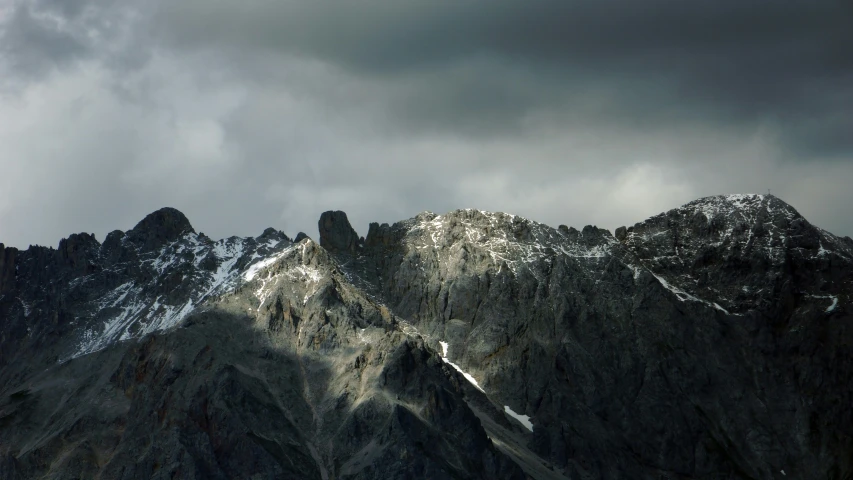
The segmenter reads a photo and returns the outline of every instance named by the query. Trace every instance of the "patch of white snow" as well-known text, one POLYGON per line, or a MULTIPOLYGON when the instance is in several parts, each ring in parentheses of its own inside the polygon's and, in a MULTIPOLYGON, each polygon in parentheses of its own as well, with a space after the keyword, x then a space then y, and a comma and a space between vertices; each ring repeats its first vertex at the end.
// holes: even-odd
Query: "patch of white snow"
POLYGON ((830 313, 834 311, 838 305, 838 297, 833 295, 806 295, 812 298, 827 299, 831 299, 832 301, 830 305, 825 309, 825 313, 830 313))
POLYGON ((832 296, 832 303, 825 311, 826 313, 830 313, 835 310, 838 304, 838 299, 836 296, 832 296))
POLYGON ((688 301, 693 301, 703 303, 727 314, 731 313, 715 302, 711 302, 698 298, 671 284, 663 278, 656 274, 650 271, 661 284, 665 288, 674 293, 679 300, 683 302, 688 301))
POLYGON ((521 415, 512 410, 510 407, 505 405, 505 412, 509 415, 517 420, 530 431, 533 432, 533 425, 530 420, 530 417, 526 415, 521 415))
POLYGON ((365 328, 361 328, 357 330, 357 338, 363 343, 371 343, 369 338, 367 334, 366 335, 366 330, 365 328))
POLYGON ((485 392, 480 386, 474 377, 468 373, 462 370, 459 366, 452 362, 446 357, 448 349, 448 345, 447 342, 440 342, 443 352, 442 360, 446 363, 451 366, 464 376, 463 377, 479 390, 484 393, 485 392))
POLYGON ((243 273, 243 277, 245 281, 252 281, 258 273, 261 270, 273 264, 277 260, 279 259, 281 255, 277 255, 271 257, 265 258, 253 264, 243 273))

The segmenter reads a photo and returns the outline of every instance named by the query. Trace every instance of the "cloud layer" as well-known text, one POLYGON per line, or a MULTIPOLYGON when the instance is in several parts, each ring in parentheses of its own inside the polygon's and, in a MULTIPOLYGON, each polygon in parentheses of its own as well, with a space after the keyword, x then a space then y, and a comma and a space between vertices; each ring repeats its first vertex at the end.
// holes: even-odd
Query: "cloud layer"
POLYGON ((0 241, 22 247, 32 243, 55 245, 60 237, 81 229, 102 237, 113 228, 127 229, 149 211, 169 204, 185 212, 197 228, 214 237, 258 234, 266 226, 315 234, 318 215, 326 209, 345 209, 361 234, 369 221, 396 221, 426 210, 441 212, 466 207, 507 211, 551 224, 615 226, 630 224, 698 197, 720 193, 772 191, 819 225, 841 235, 852 235, 853 129, 853 10, 835 0, 772 2, 722 0, 717 2, 496 0, 492 2, 354 0, 349 2, 184 0, 176 2, 41 0, 0 5, 0 241))

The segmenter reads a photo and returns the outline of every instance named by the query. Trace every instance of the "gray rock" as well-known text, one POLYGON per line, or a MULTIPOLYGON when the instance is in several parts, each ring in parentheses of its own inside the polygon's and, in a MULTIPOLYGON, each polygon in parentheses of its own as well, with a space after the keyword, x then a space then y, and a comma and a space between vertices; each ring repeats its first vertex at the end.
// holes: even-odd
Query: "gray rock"
POLYGON ((87 274, 92 273, 98 268, 95 264, 101 244, 97 241, 94 236, 86 233, 71 234, 67 239, 62 239, 59 244, 58 250, 62 263, 77 273, 82 274, 87 274))
POLYGON ((339 211, 327 211, 322 214, 318 223, 320 239, 320 245, 329 251, 335 253, 355 253, 359 238, 357 234, 350 225, 345 212, 339 211))
POLYGON ((184 214, 173 208, 166 207, 149 214, 125 235, 128 241, 140 247, 145 252, 154 250, 176 240, 186 233, 195 232, 189 221, 184 214))
POLYGON ((10 247, 5 247, 4 244, 0 243, 0 294, 15 289, 16 273, 16 258, 18 251, 16 248, 10 247))
POLYGON ((270 227, 265 229, 261 235, 255 238, 259 241, 285 241, 293 243, 290 238, 281 231, 280 231, 270 227))

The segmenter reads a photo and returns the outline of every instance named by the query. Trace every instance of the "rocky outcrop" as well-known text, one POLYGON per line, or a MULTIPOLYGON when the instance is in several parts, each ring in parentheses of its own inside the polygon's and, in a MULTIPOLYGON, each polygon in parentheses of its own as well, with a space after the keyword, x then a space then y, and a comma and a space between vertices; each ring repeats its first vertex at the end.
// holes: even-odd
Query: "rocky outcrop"
POLYGON ((10 247, 6 247, 0 242, 0 295, 15 288, 16 270, 16 258, 18 251, 16 248, 10 247))
POLYGON ((374 222, 369 224, 369 230, 365 242, 365 247, 371 249, 385 249, 397 247, 402 239, 397 233, 399 231, 392 229, 387 223, 379 224, 374 222))
POLYGON ((346 213, 339 211, 327 211, 322 214, 318 223, 320 239, 320 245, 329 251, 335 253, 355 253, 359 242, 359 237, 348 221, 346 213))
POLYGON ((58 251, 60 262, 78 274, 86 274, 93 273, 97 268, 96 263, 99 250, 101 246, 94 236, 86 233, 72 234, 67 238, 60 241, 58 251))

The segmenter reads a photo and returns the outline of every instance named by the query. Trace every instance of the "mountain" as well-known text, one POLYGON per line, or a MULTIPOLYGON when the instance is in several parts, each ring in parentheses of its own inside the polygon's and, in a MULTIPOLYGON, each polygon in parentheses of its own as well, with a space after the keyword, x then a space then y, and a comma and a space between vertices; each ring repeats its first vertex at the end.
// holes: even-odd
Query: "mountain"
POLYGON ((128 232, 113 231, 101 243, 85 232, 62 240, 57 249, 34 246, 22 251, 0 245, 0 478, 99 479, 296 478, 337 479, 407 478, 660 479, 853 479, 853 241, 814 227, 789 205, 770 195, 729 195, 701 199, 614 232, 598 228, 551 227, 508 214, 459 209, 441 216, 427 212, 392 225, 372 223, 365 238, 356 233, 343 212, 325 212, 319 220, 319 242, 267 228, 259 237, 213 240, 195 231, 183 213, 169 208, 152 213, 128 232))

